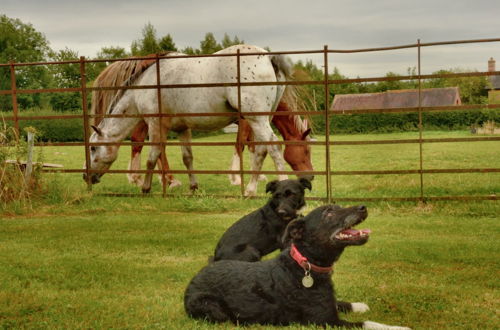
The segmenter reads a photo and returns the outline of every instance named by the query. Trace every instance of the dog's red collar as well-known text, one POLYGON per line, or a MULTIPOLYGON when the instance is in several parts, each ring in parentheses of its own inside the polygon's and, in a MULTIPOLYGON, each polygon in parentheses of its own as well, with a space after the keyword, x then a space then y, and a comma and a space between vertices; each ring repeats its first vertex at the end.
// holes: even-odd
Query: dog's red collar
POLYGON ((307 271, 311 270, 318 273, 329 273, 333 271, 333 266, 327 267, 323 267, 319 266, 309 263, 308 259, 301 254, 298 250, 294 244, 291 244, 290 255, 297 263, 302 268, 307 271))

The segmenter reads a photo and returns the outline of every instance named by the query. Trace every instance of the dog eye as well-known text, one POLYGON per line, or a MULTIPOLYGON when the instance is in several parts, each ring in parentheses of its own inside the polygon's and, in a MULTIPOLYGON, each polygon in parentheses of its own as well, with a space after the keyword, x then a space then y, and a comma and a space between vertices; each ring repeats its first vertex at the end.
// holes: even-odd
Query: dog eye
POLYGON ((288 197, 292 196, 295 194, 291 191, 287 190, 285 193, 285 196, 288 197))
POLYGON ((91 146, 90 148, 91 152, 95 152, 96 151, 96 147, 95 146, 91 146))

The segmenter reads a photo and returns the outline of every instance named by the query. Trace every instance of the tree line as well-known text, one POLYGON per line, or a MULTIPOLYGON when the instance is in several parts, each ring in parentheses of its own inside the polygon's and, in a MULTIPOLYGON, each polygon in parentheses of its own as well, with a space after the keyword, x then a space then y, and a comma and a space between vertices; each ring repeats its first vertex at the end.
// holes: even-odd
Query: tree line
MULTIPOLYGON (((0 14, 0 63, 14 62, 19 63, 27 62, 66 61, 79 59, 78 52, 68 48, 57 51, 52 50, 45 36, 30 24, 0 14)), ((226 33, 219 42, 212 32, 206 33, 198 48, 189 46, 179 50, 170 34, 159 37, 152 23, 147 23, 142 29, 140 38, 132 41, 129 51, 123 47, 107 46, 101 48, 94 59, 114 59, 172 51, 179 51, 190 55, 201 54, 210 54, 233 45, 244 43, 238 36, 232 37, 226 33)), ((18 89, 63 88, 80 87, 80 69, 78 64, 16 66, 16 85, 18 89)), ((50 108, 57 111, 79 111, 81 107, 81 97, 79 93, 65 93, 54 93, 18 94, 17 99, 20 109, 50 108)), ((486 89, 488 80, 484 77, 469 77, 465 78, 437 78, 424 81, 423 88, 459 86, 463 104, 481 104, 487 102, 486 89)), ((331 102, 335 94, 369 93, 400 89, 412 89, 417 88, 416 80, 402 81, 397 80, 372 83, 333 84, 329 90, 331 102)), ((298 61, 295 65, 295 77, 299 80, 323 80, 323 70, 310 61, 298 61)), ((306 106, 312 109, 325 109, 325 94, 322 86, 305 86, 303 96, 306 106)), ((87 79, 90 84, 107 64, 103 62, 86 64, 87 79)), ((7 90, 11 88, 10 67, 0 67, 0 90, 7 90)), ((0 99, 0 110, 9 112, 12 108, 12 99, 10 95, 2 95, 0 99)), ((348 79, 335 67, 329 75, 329 80, 348 79)), ((438 71, 437 73, 448 73, 461 72, 460 68, 438 71)), ((407 74, 415 75, 415 68, 409 68, 407 74)), ((398 76, 398 73, 390 72, 385 75, 391 77, 398 76)))

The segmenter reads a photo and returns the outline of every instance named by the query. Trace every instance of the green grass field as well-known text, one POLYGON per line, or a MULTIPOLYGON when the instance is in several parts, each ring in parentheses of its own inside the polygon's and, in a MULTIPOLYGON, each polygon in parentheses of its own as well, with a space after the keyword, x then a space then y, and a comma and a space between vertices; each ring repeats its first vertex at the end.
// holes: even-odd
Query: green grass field
MULTIPOLYGON (((403 170, 419 170, 419 144, 381 144, 379 145, 340 145, 331 147, 332 171, 403 170)), ((437 169, 500 168, 500 149, 496 140, 491 142, 455 143, 428 143, 423 145, 423 169, 437 169)), ((333 175, 332 180, 332 196, 337 198, 382 197, 420 197, 420 176, 416 174, 404 174, 402 175, 333 175)), ((478 173, 424 174, 424 196, 434 196, 488 195, 500 193, 500 173, 478 173)), ((193 148, 195 170, 228 170, 234 150, 232 146, 200 146, 193 148)), ((85 157, 82 147, 45 147, 43 154, 46 162, 62 164, 66 169, 82 169, 85 157)), ((240 194, 240 186, 230 186, 226 175, 203 174, 198 176, 200 194, 233 196, 240 194)), ((93 191, 100 193, 140 193, 140 189, 128 184, 124 174, 105 174, 98 185, 93 185, 93 191)), ((345 135, 334 135, 332 141, 363 140, 413 139, 418 138, 417 132, 404 133, 345 135)), ((185 170, 179 146, 172 146, 166 149, 170 165, 173 170, 185 170)), ((326 150, 324 146, 312 146, 312 161, 316 171, 325 171, 326 150)), ((425 132, 424 138, 455 138, 472 136, 468 131, 456 131, 452 132, 425 132)), ((117 170, 126 170, 130 156, 130 147, 122 146, 117 160, 111 168, 117 170)), ((326 177, 318 175, 313 183, 314 189, 310 196, 319 197, 326 197, 326 177)), ((225 134, 196 139, 199 142, 235 142, 235 134, 225 134)), ((67 182, 66 186, 77 187, 85 187, 80 173, 62 175, 67 182)), ((175 194, 184 194, 189 193, 187 174, 179 174, 175 176, 183 182, 183 186, 168 191, 175 194)), ((268 155, 264 164, 263 170, 274 170, 273 162, 268 155)), ((159 181, 155 179, 152 191, 158 193, 162 191, 159 181)), ((245 167, 249 171, 249 155, 244 153, 245 167)), ((146 146, 143 155, 143 169, 148 150, 146 146)), ((259 188, 259 194, 264 195, 264 183, 259 188)), ((324 141, 324 136, 315 136, 320 141, 324 141)))
MULTIPOLYGON (((223 231, 240 217, 261 206, 265 200, 228 199, 214 198, 211 194, 239 194, 239 187, 228 186, 226 175, 199 175, 201 192, 194 197, 162 198, 158 196, 139 198, 102 197, 95 192, 138 192, 140 188, 129 186, 123 174, 105 175, 89 194, 80 174, 45 174, 44 178, 47 189, 44 197, 26 205, 11 204, 0 211, 0 329, 99 329, 108 328, 131 329, 234 329, 232 324, 214 325, 188 318, 183 309, 183 293, 189 281, 206 263, 223 231)), ((370 214, 363 227, 373 229, 367 245, 347 249, 335 268, 333 277, 339 299, 366 302, 371 309, 367 314, 343 316, 350 320, 370 320, 387 324, 408 326, 414 329, 498 329, 500 304, 499 277, 500 273, 499 226, 500 205, 498 201, 452 201, 422 204, 389 202, 366 203, 370 214)), ((418 165, 418 145, 403 145, 363 147, 347 146, 333 148, 334 170, 353 170, 407 168, 418 165)), ((465 144, 424 144, 424 157, 428 157, 428 168, 499 167, 498 142, 480 142, 465 144)), ((418 179, 407 176, 334 176, 334 196, 403 196, 418 192, 418 179)), ((434 195, 491 194, 500 192, 498 173, 424 176, 426 187, 434 195)), ((227 168, 232 152, 230 147, 220 151, 207 147, 194 149, 197 169, 227 168)), ((81 168, 84 158, 81 148, 50 148, 43 149, 44 161, 63 164, 65 168, 81 168)), ((411 138, 409 133, 367 136, 339 136, 338 139, 411 138)), ((316 177, 310 196, 324 197, 324 178, 316 177)), ((174 169, 184 168, 176 146, 169 153, 169 159, 174 169)), ((324 149, 314 148, 313 160, 318 169, 324 166, 324 149)), ((123 147, 115 169, 126 169, 128 149, 123 147)), ((178 175, 184 185, 173 193, 188 193, 186 175, 178 175)), ((231 136, 218 136, 200 139, 204 141, 230 140, 231 136)), ((309 201, 305 213, 318 206, 319 202, 309 201)), ((290 329, 316 329, 312 326, 291 326, 290 329)), ((155 178, 154 190, 160 193, 161 187, 155 178)), ((466 132, 446 133, 466 137, 466 132)), ((266 168, 273 169, 270 160, 266 160, 266 168)), ((247 329, 273 329, 266 326, 247 329)), ((262 183, 258 191, 264 195, 262 183)))

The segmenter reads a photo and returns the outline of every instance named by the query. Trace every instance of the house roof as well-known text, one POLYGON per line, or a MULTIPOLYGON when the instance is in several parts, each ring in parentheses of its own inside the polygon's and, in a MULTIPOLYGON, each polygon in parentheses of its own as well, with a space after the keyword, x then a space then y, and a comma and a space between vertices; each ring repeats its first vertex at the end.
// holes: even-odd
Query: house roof
MULTIPOLYGON (((414 108, 419 106, 419 92, 416 88, 411 90, 392 90, 380 93, 350 94, 336 94, 333 101, 330 110, 340 111, 347 110, 381 109, 392 108, 414 108)), ((458 87, 450 87, 446 88, 421 89, 423 107, 444 106, 460 105, 461 101, 458 87)))

